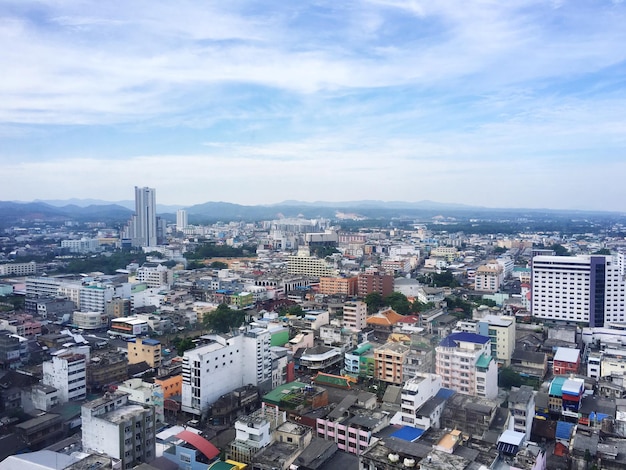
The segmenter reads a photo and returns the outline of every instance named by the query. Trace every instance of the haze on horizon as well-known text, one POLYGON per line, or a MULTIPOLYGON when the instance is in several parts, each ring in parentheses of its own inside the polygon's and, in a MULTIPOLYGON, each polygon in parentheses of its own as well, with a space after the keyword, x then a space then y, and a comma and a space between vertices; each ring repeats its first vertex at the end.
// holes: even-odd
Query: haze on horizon
POLYGON ((423 200, 484 206, 624 211, 626 198, 626 53, 626 1, 566 2, 561 0, 520 2, 384 0, 338 1, 146 1, 71 2, 8 0, 0 4, 0 45, 4 68, 0 86, 0 200, 93 198, 112 201, 132 199, 134 185, 155 187, 159 204, 190 205, 214 200, 253 205, 285 201, 423 200))

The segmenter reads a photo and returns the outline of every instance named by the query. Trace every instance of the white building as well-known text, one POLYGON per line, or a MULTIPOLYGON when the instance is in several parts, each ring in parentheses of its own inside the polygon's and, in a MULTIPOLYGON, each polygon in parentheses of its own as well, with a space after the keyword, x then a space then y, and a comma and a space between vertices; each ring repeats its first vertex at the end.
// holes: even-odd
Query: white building
POLYGON ((519 389, 510 391, 508 402, 508 408, 510 411, 513 422, 513 431, 524 433, 526 440, 530 440, 533 419, 535 414, 535 407, 534 392, 532 387, 523 385, 519 389))
POLYGON ((145 263, 137 270, 136 277, 137 282, 142 282, 151 288, 157 288, 164 287, 168 289, 170 288, 173 282, 173 271, 164 265, 157 263, 145 263))
POLYGON ((472 333, 461 332, 451 334, 442 340, 436 348, 436 373, 441 376, 443 387, 452 389, 463 394, 488 398, 492 399, 496 397, 498 392, 498 374, 496 361, 491 357, 491 341, 489 337, 472 333))
POLYGON ((626 323, 626 301, 624 297, 626 290, 626 284, 620 272, 619 264, 616 259, 610 256, 595 256, 562 257, 556 256, 535 256, 532 261, 532 290, 531 313, 535 317, 547 320, 553 320, 576 323, 587 323, 592 327, 602 327, 607 322, 626 323))
POLYGON ((94 330, 107 327, 108 325, 108 316, 100 312, 81 312, 77 311, 72 314, 72 324, 77 328, 87 330, 94 330))
POLYGON ((144 405, 147 404, 154 407, 155 413, 155 418, 157 422, 161 423, 165 422, 164 414, 163 391, 160 384, 145 382, 139 378, 132 378, 119 385, 117 389, 119 392, 128 393, 128 401, 135 403, 144 405))
POLYGON ((192 350, 185 351, 183 359, 182 411, 198 415, 206 414, 208 407, 222 395, 242 386, 251 384, 267 390, 272 386, 272 358, 270 346, 270 334, 266 329, 254 328, 234 336, 207 335, 200 338, 206 343, 192 350))
POLYGON ((345 328, 349 328, 354 331, 360 331, 366 327, 367 305, 365 302, 359 301, 354 301, 350 302, 345 302, 343 309, 343 325, 345 328))
POLYGON ((33 261, 26 263, 12 263, 0 264, 0 276, 7 276, 11 275, 16 276, 25 276, 32 275, 36 274, 36 263, 33 261))
POLYGON ((61 247, 66 249, 72 253, 89 253, 99 251, 100 243, 98 239, 92 239, 82 238, 78 240, 61 240, 61 247))
MULTIPOLYGON (((68 351, 64 351, 57 355, 53 356, 51 360, 43 363, 43 384, 56 388, 59 392, 59 399, 61 403, 76 400, 84 400, 86 397, 86 368, 89 360, 88 351, 88 346, 84 346, 87 348, 87 355, 68 351)), ((82 350, 83 346, 77 350, 82 350)))
POLYGON ((183 209, 179 209, 178 211, 177 209, 176 220, 176 228, 178 231, 182 231, 187 228, 188 224, 188 216, 187 211, 183 209))
POLYGON ((105 306, 108 301, 112 300, 114 292, 114 285, 91 284, 93 285, 86 285, 81 287, 80 292, 80 310, 84 312, 94 312, 105 313, 105 306))
POLYGON ((155 417, 154 408, 150 406, 129 403, 129 395, 121 392, 108 393, 103 397, 82 405, 81 411, 83 451, 103 453, 113 458, 121 460, 121 468, 125 470, 130 469, 143 462, 151 462, 155 457, 155 417))
POLYGON ((436 395, 442 387, 442 381, 440 376, 434 374, 424 373, 418 373, 416 376, 406 381, 402 389, 401 396, 401 424, 410 426, 426 430, 432 427, 439 427, 439 423, 437 419, 431 419, 430 412, 427 417, 419 412, 425 403, 436 395))

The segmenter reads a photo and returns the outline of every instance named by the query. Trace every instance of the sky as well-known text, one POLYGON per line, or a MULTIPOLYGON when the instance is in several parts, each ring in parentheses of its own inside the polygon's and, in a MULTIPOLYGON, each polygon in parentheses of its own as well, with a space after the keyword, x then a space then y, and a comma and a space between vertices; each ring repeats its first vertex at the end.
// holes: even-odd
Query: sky
POLYGON ((155 187, 158 203, 188 205, 214 200, 253 205, 284 201, 423 200, 507 208, 540 208, 626 211, 626 2, 619 0, 507 0, 359 0, 168 1, 150 0, 2 0, 0 12, 0 200, 92 198, 112 201, 133 199, 135 186, 155 187))

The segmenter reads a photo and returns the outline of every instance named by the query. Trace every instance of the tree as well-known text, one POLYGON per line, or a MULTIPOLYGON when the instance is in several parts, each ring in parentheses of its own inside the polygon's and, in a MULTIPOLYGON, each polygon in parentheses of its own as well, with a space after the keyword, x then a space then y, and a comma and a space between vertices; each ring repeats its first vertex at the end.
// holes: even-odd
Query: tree
POLYGON ((553 244, 549 247, 549 248, 555 252, 556 256, 569 256, 570 252, 563 246, 557 243, 553 244))
POLYGON ((304 317, 305 313, 301 306, 298 304, 294 304, 296 305, 284 306, 280 307, 278 312, 282 315, 294 315, 300 317, 304 317))
POLYGON ((611 251, 610 250, 606 248, 602 248, 592 253, 594 255, 610 255, 611 253, 611 251))
POLYGON ((411 310, 411 305, 406 296, 399 292, 393 292, 384 298, 382 302, 383 304, 388 306, 398 313, 404 315, 409 314, 411 310))
POLYGON ((371 293, 366 295, 364 301, 367 305, 368 313, 374 313, 378 311, 382 305, 382 297, 380 293, 376 292, 371 293))
POLYGON ((498 386, 508 389, 512 387, 518 387, 522 385, 522 379, 520 375, 516 371, 509 367, 503 367, 500 371, 498 377, 498 386))
POLYGON ((225 304, 220 304, 216 310, 205 315, 203 319, 203 326, 218 333, 227 333, 233 328, 237 328, 242 325, 245 319, 245 313, 240 310, 232 310, 225 304))
POLYGON ((178 355, 182 355, 187 350, 193 349, 196 346, 190 338, 185 338, 175 337, 172 341, 172 343, 176 349, 178 355))
POLYGON ((209 267, 215 269, 220 269, 218 270, 224 269, 228 269, 228 264, 219 261, 215 261, 211 263, 210 263, 209 267))

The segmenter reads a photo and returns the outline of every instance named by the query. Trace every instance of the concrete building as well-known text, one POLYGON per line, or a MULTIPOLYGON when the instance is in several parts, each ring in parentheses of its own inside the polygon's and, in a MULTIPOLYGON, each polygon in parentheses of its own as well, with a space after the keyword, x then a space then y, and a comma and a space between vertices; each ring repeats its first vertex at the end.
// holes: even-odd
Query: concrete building
POLYGON ((297 255, 292 255, 288 257, 287 264, 287 270, 288 274, 297 274, 315 277, 332 277, 336 274, 336 270, 328 263, 326 261, 315 256, 310 255, 308 247, 301 247, 298 251, 297 255))
POLYGON ((149 405, 154 407, 155 419, 157 423, 165 423, 164 412, 164 394, 161 385, 157 383, 145 382, 139 378, 132 378, 125 381, 121 384, 117 386, 117 391, 128 394, 128 401, 143 405, 149 405))
POLYGON ((183 359, 182 410, 197 415, 206 415, 211 404, 222 395, 245 385, 251 384, 268 391, 272 383, 271 333, 265 329, 256 328, 247 330, 237 335, 208 335, 201 337, 202 344, 194 349, 185 351, 183 359))
POLYGON ((359 331, 365 328, 367 315, 367 303, 360 301, 354 301, 350 302, 345 302, 343 308, 343 326, 354 331, 359 331))
POLYGON ((101 312, 87 312, 75 311, 72 315, 72 323, 76 328, 86 330, 95 330, 107 327, 108 325, 108 317, 105 313, 101 312))
POLYGON ((500 364, 506 366, 510 365, 513 352, 515 348, 516 330, 516 321, 514 316, 503 316, 487 315, 478 321, 478 334, 489 337, 491 341, 491 356, 500 364))
POLYGON ((383 298, 391 294, 394 290, 394 277, 391 275, 381 273, 376 270, 372 270, 358 275, 358 297, 364 297, 371 293, 375 292, 380 293, 383 298))
POLYGON ((53 356, 51 361, 47 361, 43 363, 43 383, 56 388, 59 392, 59 400, 63 403, 76 400, 84 400, 86 397, 86 371, 87 367, 88 355, 71 352, 67 352, 53 356))
MULTIPOLYGON (((407 380, 402 388, 401 397, 401 421, 403 425, 424 429, 425 430, 431 427, 431 422, 429 417, 422 416, 419 411, 429 400, 436 396, 441 388, 442 381, 440 377, 434 374, 421 373, 407 380)), ((441 403, 443 406, 443 399, 441 403)))
POLYGON ((496 397, 498 392, 498 378, 497 365, 491 354, 491 341, 489 337, 470 333, 453 333, 442 340, 436 348, 436 373, 442 377, 442 386, 464 394, 492 399, 496 397))
POLYGON ((178 231, 182 231, 188 227, 188 216, 187 211, 183 209, 178 209, 176 215, 176 228, 178 231))
POLYGON ((504 279, 504 270, 501 264, 495 261, 490 261, 486 264, 481 266, 476 270, 475 277, 475 291, 488 292, 494 293, 498 291, 504 279))
POLYGON ((26 263, 12 263, 0 264, 0 276, 27 276, 36 274, 36 263, 33 261, 26 263))
POLYGON ((94 284, 90 285, 81 286, 79 295, 80 297, 80 311, 85 312, 98 312, 104 314, 105 312, 107 302, 113 299, 114 293, 114 286, 110 285, 94 284))
POLYGON ((572 256, 568 257, 552 256, 535 256, 532 261, 532 291, 531 312, 533 316, 541 319, 575 323, 585 323, 592 327, 601 327, 610 322, 621 323, 626 322, 626 301, 624 297, 626 290, 626 283, 617 262, 612 256, 572 256))
POLYGON ((162 349, 160 341, 149 338, 132 338, 127 341, 128 364, 135 364, 145 362, 152 368, 157 368, 161 366, 162 360, 162 349))
POLYGON ((533 419, 535 414, 535 407, 534 392, 531 386, 522 385, 519 389, 510 391, 508 402, 508 408, 510 411, 511 417, 513 420, 513 431, 524 433, 526 440, 530 440, 533 419))
POLYGON ((169 268, 161 264, 146 262, 137 270, 136 277, 137 282, 145 283, 150 288, 158 288, 163 287, 169 289, 173 282, 173 271, 169 268))
POLYGON ((403 365, 407 356, 410 351, 410 347, 401 343, 389 342, 378 348, 374 348, 374 357, 375 363, 374 376, 375 378, 391 384, 402 384, 405 379, 403 372, 403 365))
POLYGON ((554 355, 553 362, 553 371, 554 375, 559 375, 578 374, 580 367, 580 350, 572 348, 558 347, 554 355))
POLYGON ((127 237, 131 240, 132 246, 156 246, 157 243, 156 193, 155 189, 146 187, 135 187, 135 212, 129 224, 127 237))
POLYGON ((78 240, 61 240, 61 248, 66 249, 71 253, 78 253, 82 254, 86 253, 90 253, 98 251, 100 247, 100 243, 98 239, 82 238, 78 240))
POLYGON ((357 295, 358 281, 358 277, 355 276, 351 277, 320 277, 319 293, 326 295, 335 295, 337 294, 352 297, 357 295))
POLYGON ((155 415, 153 406, 135 404, 129 403, 129 394, 120 392, 106 394, 101 398, 83 404, 81 408, 82 434, 82 444, 85 451, 102 453, 112 458, 121 460, 121 469, 128 470, 140 464, 152 461, 155 457, 155 415))

